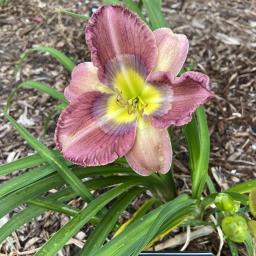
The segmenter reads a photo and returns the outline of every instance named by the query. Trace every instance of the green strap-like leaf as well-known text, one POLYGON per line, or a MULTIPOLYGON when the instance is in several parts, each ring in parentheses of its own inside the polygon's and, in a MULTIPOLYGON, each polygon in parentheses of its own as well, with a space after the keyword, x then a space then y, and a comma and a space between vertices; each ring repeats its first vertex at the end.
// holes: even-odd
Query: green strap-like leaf
POLYGON ((192 196, 195 198, 200 198, 205 186, 206 181, 208 176, 208 169, 210 149, 210 140, 207 122, 205 112, 203 107, 199 107, 196 112, 196 115, 193 116, 191 123, 190 123, 184 127, 183 131, 185 135, 188 147, 189 155, 190 166, 192 175, 192 196))
POLYGON ((9 174, 15 171, 29 168, 40 165, 46 162, 40 155, 36 154, 30 156, 28 156, 6 164, 0 165, 0 176, 9 174))
POLYGON ((46 210, 36 206, 30 206, 30 207, 26 209, 21 212, 16 214, 5 224, 0 228, 0 245, 9 235, 10 237, 11 233, 26 223, 27 223, 44 212, 46 210))
POLYGON ((30 53, 35 52, 40 52, 47 53, 49 54, 61 64, 69 71, 71 72, 75 66, 75 63, 68 57, 62 52, 54 48, 49 47, 45 46, 36 46, 36 47, 26 50, 22 55, 21 53, 20 59, 17 64, 16 67, 17 72, 19 72, 24 61, 26 60, 30 53))
POLYGON ((139 15, 141 19, 145 21, 145 19, 141 12, 141 11, 138 5, 132 0, 123 0, 124 4, 126 5, 128 9, 134 12, 139 15))
POLYGON ((13 209, 19 205, 28 201, 40 195, 45 192, 46 192, 51 188, 55 187, 57 184, 57 182, 49 177, 48 178, 43 180, 47 182, 48 183, 45 183, 38 181, 22 189, 16 191, 0 199, 0 205, 1 205, 5 207, 0 207, 0 218, 2 217, 13 209))
POLYGON ((185 136, 189 154, 189 165, 192 172, 196 171, 196 167, 200 152, 200 144, 198 130, 197 120, 195 114, 194 114, 192 119, 191 122, 184 126, 183 127, 183 132, 185 136))
POLYGON ((40 92, 45 93, 54 98, 60 101, 66 107, 68 104, 68 102, 64 96, 63 93, 59 92, 54 88, 49 86, 49 85, 36 81, 30 80, 26 80, 19 84, 9 95, 7 99, 7 103, 5 108, 5 112, 8 112, 11 105, 14 97, 17 93, 17 91, 21 88, 26 88, 39 90, 40 92))
POLYGON ((228 239, 229 240, 227 240, 231 255, 232 256, 239 256, 237 247, 235 243, 228 239))
POLYGON ((182 207, 175 205, 173 205, 171 209, 167 206, 163 208, 157 216, 153 223, 148 227, 147 233, 142 236, 136 245, 135 244, 132 250, 132 256, 137 256, 154 238, 158 236, 158 234, 164 233, 168 230, 173 229, 178 225, 185 222, 189 217, 190 219, 192 215, 195 215, 195 211, 193 211, 195 208, 194 204, 192 207, 191 202, 190 202, 182 207))
POLYGON ((29 172, 27 172, 22 175, 12 178, 8 181, 0 185, 0 198, 5 196, 11 193, 29 185, 41 179, 54 172, 55 172, 55 168, 51 167, 53 166, 45 165, 47 166, 43 166, 36 168, 33 170, 29 172))
MULTIPOLYGON (((59 179, 53 179, 54 175, 51 175, 39 181, 33 183, 4 197, 0 199, 0 205, 4 205, 6 207, 0 207, 0 218, 6 214, 19 205, 28 201, 38 196, 52 188, 58 187, 64 183, 59 179)), ((95 182, 100 188, 112 186, 117 184, 121 184, 128 181, 133 182, 138 182, 141 184, 147 185, 142 177, 118 176, 114 177, 109 177, 94 179, 85 182, 85 186, 94 186, 95 182)), ((76 192, 73 192, 74 197, 78 195, 76 192)))
POLYGON ((231 187, 226 191, 228 192, 245 193, 251 193, 249 192, 256 188, 256 179, 253 179, 251 180, 240 183, 237 184, 231 187))
MULTIPOLYGON (((140 242, 144 239, 147 240, 147 235, 149 234, 149 230, 155 228, 152 226, 159 215, 161 211, 163 215, 159 224, 161 225, 163 221, 172 218, 178 217, 179 219, 185 217, 180 215, 181 210, 185 210, 187 214, 191 214, 195 206, 195 201, 191 199, 185 195, 181 195, 173 200, 159 207, 133 223, 127 227, 127 229, 108 243, 94 253, 93 256, 125 256, 133 255, 131 254, 140 247, 139 250, 143 250, 145 245, 140 242)), ((160 226, 157 226, 156 229, 160 228, 160 226)))
MULTIPOLYGON (((32 201, 29 199, 35 197, 32 190, 27 190, 22 192, 27 192, 28 196, 27 201, 30 200, 30 204, 26 209, 12 217, 0 230, 0 243, 10 235, 13 231, 29 221, 34 218, 41 214, 48 209, 61 212, 57 204, 55 204, 55 207, 49 204, 43 204, 42 199, 40 199, 41 201, 40 207, 34 206, 32 201)), ((9 212, 10 208, 13 208, 24 201, 24 196, 27 194, 20 194, 14 193, 14 195, 9 197, 7 196, 5 200, 0 200, 0 204, 5 206, 4 208, 0 208, 0 218, 9 212), (16 205, 15 201, 16 199, 16 205), (9 206, 12 205, 12 207, 9 206)), ((47 197, 47 200, 58 200, 58 202, 64 202, 68 201, 77 196, 78 195, 72 191, 69 187, 63 190, 47 197)), ((117 182, 112 180, 108 178, 103 178, 90 180, 85 182, 88 189, 93 190, 107 186, 115 184, 117 182)), ((53 183, 53 179, 49 178, 46 182, 48 183, 52 181, 53 183)), ((136 182, 138 180, 127 180, 132 182, 136 182)), ((90 221, 96 219, 93 216, 90 221)), ((142 180, 140 178, 140 183, 142 180)))
POLYGON ((65 214, 69 216, 76 216, 79 212, 79 210, 75 208, 68 206, 64 204, 60 204, 55 202, 55 201, 48 199, 37 199, 37 198, 29 201, 29 203, 39 207, 43 208, 57 212, 59 212, 65 214))
POLYGON ((85 245, 80 253, 81 256, 88 256, 92 255, 94 251, 100 248, 111 231, 114 227, 120 216, 134 198, 136 196, 144 190, 141 188, 134 188, 134 189, 128 192, 123 196, 116 202, 115 203, 102 219, 102 221, 97 225, 95 229, 90 235, 85 244, 85 245))
POLYGON ((66 166, 65 162, 60 160, 53 151, 49 150, 46 146, 42 144, 29 133, 26 128, 25 128, 16 122, 11 116, 6 113, 4 113, 5 116, 9 121, 12 125, 19 133, 41 156, 43 158, 50 164, 54 166, 58 172, 67 183, 68 184, 80 195, 85 199, 89 201, 93 199, 92 195, 90 193, 79 178, 66 166))
POLYGON ((122 2, 119 0, 103 0, 103 3, 106 4, 119 4, 122 2))
POLYGON ((247 253, 248 256, 255 256, 256 251, 254 242, 252 237, 249 233, 245 242, 244 242, 246 247, 247 253))
MULTIPOLYGON (((49 204, 46 205, 41 203, 41 207, 36 206, 32 205, 32 201, 31 204, 27 208, 20 212, 16 214, 5 224, 0 228, 0 245, 10 234, 21 226, 35 218, 44 212, 49 209, 49 204)), ((50 210, 57 210, 60 212, 58 208, 58 204, 59 202, 63 202, 70 199, 74 197, 76 195, 69 193, 71 189, 66 189, 64 190, 56 193, 47 197, 47 200, 58 200, 57 203, 55 201, 55 209, 50 208, 50 210)), ((95 189, 95 187, 90 187, 90 189, 95 189)), ((97 188, 97 184, 94 184, 96 187, 97 188)), ((37 200, 38 203, 38 199, 34 199, 37 200)))
POLYGON ((85 21, 88 21, 89 17, 81 14, 79 14, 67 9, 59 8, 61 9, 57 9, 57 12, 59 12, 67 15, 73 17, 78 18, 85 21))
POLYGON ((199 140, 200 144, 200 154, 198 160, 197 166, 197 170, 193 173, 192 181, 194 185, 194 188, 192 188, 192 196, 195 198, 199 198, 203 192, 206 181, 208 174, 209 157, 210 153, 210 139, 207 121, 205 111, 203 107, 199 107, 196 112, 198 123, 199 140))
POLYGON ((125 223, 121 225, 117 231, 115 232, 114 237, 118 235, 126 229, 126 227, 141 217, 143 217, 152 206, 153 204, 157 202, 159 203, 156 198, 152 197, 144 202, 140 208, 139 206, 139 208, 125 223))
POLYGON ((217 193, 217 191, 213 182, 209 175, 207 175, 206 181, 208 189, 209 189, 210 194, 217 193))
POLYGON ((97 198, 90 202, 85 209, 81 210, 79 214, 76 216, 62 228, 54 235, 50 239, 34 256, 52 256, 56 254, 65 244, 70 238, 74 235, 94 216, 107 204, 115 198, 132 187, 138 184, 137 182, 135 183, 127 183, 113 189, 101 195, 97 198))
POLYGON ((158 28, 164 27, 168 27, 167 24, 167 23, 161 11, 160 5, 159 4, 159 0, 143 0, 143 3, 147 11, 147 15, 148 14, 151 26, 152 29, 154 30, 158 28))

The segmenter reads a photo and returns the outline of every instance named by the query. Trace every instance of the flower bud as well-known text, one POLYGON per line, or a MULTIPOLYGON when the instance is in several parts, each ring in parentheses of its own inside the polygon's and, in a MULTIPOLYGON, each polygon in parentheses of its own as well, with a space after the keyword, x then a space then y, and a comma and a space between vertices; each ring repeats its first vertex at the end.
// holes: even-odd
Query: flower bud
POLYGON ((249 197, 249 207, 250 211, 255 218, 256 216, 256 189, 254 189, 250 192, 249 197))
POLYGON ((222 211, 230 212, 231 213, 235 213, 239 210, 240 206, 240 202, 236 201, 229 195, 225 193, 220 193, 216 196, 215 200, 215 204, 218 209, 222 211))
POLYGON ((249 232, 247 222, 244 217, 238 215, 234 215, 232 216, 228 216, 223 218, 221 226, 223 231, 226 236, 226 237, 235 242, 244 242, 248 236, 249 232))

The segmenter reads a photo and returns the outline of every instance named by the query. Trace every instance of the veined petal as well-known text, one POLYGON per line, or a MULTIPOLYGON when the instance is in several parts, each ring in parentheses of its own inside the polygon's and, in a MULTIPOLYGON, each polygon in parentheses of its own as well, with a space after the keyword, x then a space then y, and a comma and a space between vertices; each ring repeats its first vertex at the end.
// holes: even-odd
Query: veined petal
POLYGON ((192 114, 196 109, 199 105, 203 104, 212 97, 215 95, 210 91, 209 86, 209 78, 208 76, 198 72, 188 72, 184 73, 181 77, 175 78, 171 73, 163 72, 156 72, 151 74, 149 78, 150 83, 160 86, 169 86, 171 91, 171 95, 169 103, 169 110, 166 114, 158 113, 154 113, 151 118, 153 125, 158 128, 165 128, 171 125, 181 126, 189 122, 192 118, 192 114))
POLYGON ((157 71, 162 71, 171 72, 176 75, 178 74, 182 67, 186 59, 189 47, 188 39, 185 35, 181 34, 177 34, 173 33, 171 29, 167 28, 161 28, 154 31, 155 39, 156 37, 156 42, 158 49, 158 56, 157 63, 154 70, 157 71))
POLYGON ((131 123, 119 124, 113 123, 111 119, 106 116, 106 102, 108 101, 109 95, 98 92, 87 92, 78 97, 75 102, 71 103, 61 114, 59 118, 55 134, 56 145, 63 154, 65 158, 80 165, 89 166, 94 166, 107 164, 112 162, 121 156, 125 155, 131 148, 135 139, 135 124, 131 123))
POLYGON ((137 128, 135 142, 132 148, 126 156, 126 158, 130 166, 139 174, 143 176, 148 176, 154 172, 167 173, 170 168, 172 157, 172 152, 170 140, 168 132, 166 129, 155 129, 152 125, 141 120, 137 128))
POLYGON ((94 66, 92 62, 86 62, 77 65, 72 72, 70 84, 65 88, 64 93, 65 97, 71 102, 73 101, 82 94, 86 92, 93 91, 100 91, 107 92, 107 90, 110 90, 107 86, 103 85, 99 80, 97 75, 97 71, 98 69, 94 66))
POLYGON ((116 70, 120 70, 127 66, 137 71, 145 73, 145 77, 154 68, 157 56, 157 52, 156 41, 153 32, 149 29, 147 25, 140 20, 139 17, 122 6, 116 5, 101 6, 93 15, 89 21, 86 31, 86 40, 91 52, 91 57, 93 62, 99 69, 98 73, 100 80, 104 82, 104 83, 109 82, 116 70))

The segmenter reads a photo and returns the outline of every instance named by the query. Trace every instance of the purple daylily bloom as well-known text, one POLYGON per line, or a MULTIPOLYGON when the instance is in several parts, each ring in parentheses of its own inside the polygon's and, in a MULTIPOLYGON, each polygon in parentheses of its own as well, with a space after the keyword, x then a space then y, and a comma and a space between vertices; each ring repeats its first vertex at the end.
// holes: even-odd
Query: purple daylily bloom
POLYGON ((154 172, 165 173, 169 171, 172 157, 171 144, 167 129, 171 125, 183 125, 189 122, 192 114, 198 106, 207 101, 213 94, 209 89, 209 77, 199 72, 186 72, 180 77, 176 77, 185 62, 189 47, 187 37, 181 34, 176 34, 167 28, 161 28, 152 32, 137 16, 124 7, 116 5, 100 7, 93 15, 88 24, 85 32, 87 44, 91 52, 92 62, 81 63, 73 69, 71 81, 64 93, 70 104, 60 115, 55 134, 57 147, 63 154, 65 158, 79 165, 88 166, 104 165, 113 162, 119 157, 125 156, 130 166, 141 175, 149 175, 154 172))

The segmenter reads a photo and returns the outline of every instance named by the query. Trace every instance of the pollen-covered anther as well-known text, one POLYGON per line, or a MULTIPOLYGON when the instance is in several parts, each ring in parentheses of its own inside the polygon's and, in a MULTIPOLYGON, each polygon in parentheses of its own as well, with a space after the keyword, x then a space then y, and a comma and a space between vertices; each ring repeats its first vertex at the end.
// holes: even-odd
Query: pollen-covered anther
POLYGON ((148 104, 143 102, 142 99, 138 96, 131 99, 127 100, 122 96, 122 92, 120 91, 115 92, 117 93, 116 100, 117 104, 121 107, 126 108, 129 115, 137 113, 137 114, 141 116, 144 112, 144 110, 148 105, 148 104))

